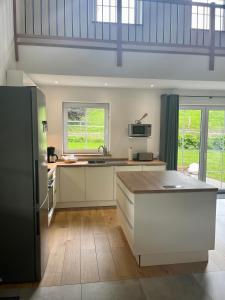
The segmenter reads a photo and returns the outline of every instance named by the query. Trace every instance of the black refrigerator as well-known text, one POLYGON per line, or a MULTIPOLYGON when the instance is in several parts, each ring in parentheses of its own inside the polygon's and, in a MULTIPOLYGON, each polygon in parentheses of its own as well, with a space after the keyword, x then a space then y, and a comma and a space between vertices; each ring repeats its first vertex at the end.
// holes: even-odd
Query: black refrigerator
POLYGON ((0 283, 32 282, 39 281, 44 273, 48 258, 48 206, 47 165, 47 144, 46 135, 47 127, 45 98, 42 92, 36 87, 6 87, 2 86, 0 89, 0 196, 0 283))

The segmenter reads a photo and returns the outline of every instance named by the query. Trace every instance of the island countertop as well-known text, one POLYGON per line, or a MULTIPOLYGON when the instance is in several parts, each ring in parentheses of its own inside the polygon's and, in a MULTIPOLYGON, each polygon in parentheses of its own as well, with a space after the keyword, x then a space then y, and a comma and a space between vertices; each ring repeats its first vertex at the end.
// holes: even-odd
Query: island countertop
POLYGON ((192 192, 213 191, 217 191, 218 189, 212 186, 198 180, 188 175, 184 175, 183 173, 176 171, 134 171, 132 172, 117 172, 117 176, 125 186, 130 192, 135 194, 152 193, 164 193, 187 192, 192 192), (176 186, 175 188, 172 186, 176 186))

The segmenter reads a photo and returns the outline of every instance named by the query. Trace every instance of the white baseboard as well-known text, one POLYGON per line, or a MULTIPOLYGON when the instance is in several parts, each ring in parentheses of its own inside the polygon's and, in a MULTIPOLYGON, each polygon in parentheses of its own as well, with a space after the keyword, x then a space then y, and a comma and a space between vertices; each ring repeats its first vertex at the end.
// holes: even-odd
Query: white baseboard
MULTIPOLYGON (((190 252, 170 253, 149 254, 146 254, 140 255, 140 265, 141 267, 148 266, 161 265, 172 264, 183 263, 200 262, 204 262, 208 261, 208 251, 206 250, 207 251, 190 252)), ((136 255, 136 259, 139 264, 138 259, 136 255)))
POLYGON ((104 207, 111 206, 116 206, 116 201, 112 200, 107 200, 105 201, 89 201, 71 202, 57 202, 56 204, 56 208, 75 208, 92 207, 97 207, 106 206, 104 207))

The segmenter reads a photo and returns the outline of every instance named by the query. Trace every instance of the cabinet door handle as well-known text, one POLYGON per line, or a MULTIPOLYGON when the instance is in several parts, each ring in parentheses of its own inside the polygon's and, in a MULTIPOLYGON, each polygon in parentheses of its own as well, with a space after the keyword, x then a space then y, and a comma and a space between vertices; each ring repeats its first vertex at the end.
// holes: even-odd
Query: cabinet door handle
POLYGON ((36 189, 35 188, 36 194, 36 205, 39 204, 39 164, 38 160, 35 160, 35 175, 36 189))
POLYGON ((133 227, 127 216, 121 206, 118 200, 117 203, 117 204, 125 219, 127 223, 131 230, 132 229, 133 231, 133 227))
POLYGON ((38 211, 36 214, 36 232, 37 236, 40 236, 40 214, 38 211))
POLYGON ((117 184, 117 185, 123 194, 126 198, 128 202, 132 205, 134 205, 134 204, 129 198, 126 194, 118 183, 117 184))

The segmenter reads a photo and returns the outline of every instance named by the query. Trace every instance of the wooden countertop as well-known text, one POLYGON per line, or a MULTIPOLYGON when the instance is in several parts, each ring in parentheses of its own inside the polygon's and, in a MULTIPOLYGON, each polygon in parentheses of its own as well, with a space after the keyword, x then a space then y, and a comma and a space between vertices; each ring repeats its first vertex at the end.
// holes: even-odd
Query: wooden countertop
MULTIPOLYGON (((105 163, 93 164, 87 162, 89 161, 79 161, 79 160, 75 163, 66 163, 62 161, 61 161, 54 163, 49 163, 48 166, 49 169, 54 169, 57 167, 100 167, 119 166, 136 166, 140 165, 149 166, 162 166, 166 163, 158 160, 148 161, 129 161, 125 159, 110 159, 110 162, 105 163)), ((91 159, 93 160, 97 160, 98 159, 91 159)), ((98 158, 100 159, 99 160, 104 160, 102 159, 98 158)))
POLYGON ((164 193, 187 192, 192 192, 213 191, 217 191, 218 189, 194 178, 177 171, 154 171, 150 172, 144 171, 136 172, 117 172, 118 177, 130 192, 135 194, 150 193, 164 193), (169 186, 172 185, 176 185, 180 187, 174 188, 167 188, 163 186, 169 186))

